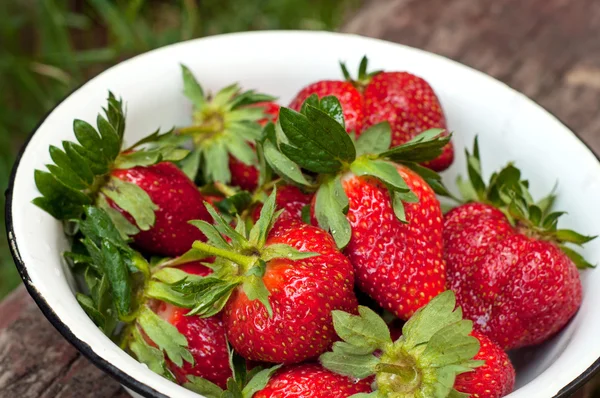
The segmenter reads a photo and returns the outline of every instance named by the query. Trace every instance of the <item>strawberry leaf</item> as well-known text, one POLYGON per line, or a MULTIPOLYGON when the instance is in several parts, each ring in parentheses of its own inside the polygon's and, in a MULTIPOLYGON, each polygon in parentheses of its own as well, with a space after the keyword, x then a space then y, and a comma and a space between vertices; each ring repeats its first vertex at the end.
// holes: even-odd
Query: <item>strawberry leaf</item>
POLYGON ((345 123, 342 106, 336 96, 325 96, 320 100, 319 104, 319 108, 336 121, 345 129, 345 123))
POLYGON ((196 79, 190 70, 185 65, 181 64, 182 75, 183 77, 184 93, 187 98, 191 100, 194 105, 199 108, 204 106, 206 102, 205 94, 201 86, 196 79))
POLYGON ((291 246, 284 244, 273 244, 264 248, 261 254, 262 259, 267 262, 273 259, 280 258, 286 258, 293 261, 298 260, 314 257, 320 255, 320 253, 308 252, 299 251, 299 250, 291 246))
POLYGON ((157 348, 149 345, 139 331, 137 327, 133 327, 132 339, 129 345, 129 349, 135 356, 138 361, 146 365, 152 371, 170 380, 175 381, 174 377, 168 369, 163 352, 157 348))
POLYGON ((391 144, 391 128, 388 121, 376 124, 370 127, 366 130, 362 132, 356 141, 356 145, 357 157, 367 154, 377 154, 383 152, 388 149, 391 144))
POLYGON ((115 168, 120 169, 127 169, 139 166, 150 166, 165 161, 175 162, 184 159, 189 153, 189 151, 184 149, 180 149, 173 146, 165 146, 141 151, 132 152, 119 156, 115 162, 115 168))
POLYGON ((218 181, 226 184, 231 181, 231 173, 229 167, 229 154, 223 141, 216 141, 205 146, 202 153, 205 164, 203 171, 205 180, 212 182, 218 181))
POLYGON ((325 112, 315 107, 308 105, 305 109, 306 114, 302 114, 287 108, 281 108, 279 120, 281 128, 289 143, 281 143, 280 147, 282 152, 295 163, 307 170, 319 173, 335 173, 341 169, 344 163, 352 162, 356 155, 352 141, 342 126, 325 112))
POLYGON ((268 233, 272 227, 280 213, 276 213, 276 200, 277 190, 275 187, 264 204, 260 212, 260 217, 249 232, 249 243, 255 247, 260 248, 264 247, 268 233))
MULTIPOLYGON (((245 278, 242 287, 244 292, 248 298, 249 301, 259 300, 262 305, 266 308, 269 318, 273 318, 273 310, 269 300, 270 293, 266 287, 263 280, 262 276, 264 275, 264 267, 261 275, 250 275, 245 278)), ((259 269, 259 267, 255 267, 250 270, 254 271, 259 269)))
POLYGON ((78 302, 87 314, 98 327, 103 330, 105 328, 106 322, 104 315, 97 309, 96 305, 91 297, 85 295, 80 293, 76 293, 76 298, 78 302))
POLYGON ((321 355, 319 359, 323 367, 324 367, 333 372, 347 376, 359 379, 365 378, 374 374, 376 370, 376 367, 380 361, 377 357, 371 354, 367 355, 355 355, 342 352, 337 352, 327 352, 321 355))
POLYGON ((139 325, 147 336, 156 344, 161 351, 165 352, 170 360, 179 367, 183 366, 184 361, 193 365, 194 361, 193 356, 187 348, 188 344, 187 339, 179 332, 175 326, 162 319, 146 306, 143 306, 141 312, 137 319, 139 325))
POLYGON ((104 196, 100 195, 97 199, 96 203, 97 207, 105 211, 120 234, 123 239, 126 240, 131 236, 136 235, 140 230, 127 219, 123 214, 111 207, 104 196))
POLYGON ((187 375, 188 382, 183 385, 186 388, 203 396, 207 398, 218 398, 222 397, 223 391, 220 387, 213 383, 203 378, 191 375, 187 375))
POLYGON ((383 349, 386 344, 392 343, 388 326, 376 313, 367 307, 363 306, 358 307, 359 316, 349 314, 345 312, 337 310, 332 311, 334 328, 339 337, 347 343, 362 348, 368 348, 372 352, 378 349, 383 349))
POLYGON ((250 193, 246 191, 240 191, 231 196, 219 201, 214 204, 220 212, 227 215, 232 216, 238 214, 242 214, 252 203, 252 197, 250 193))
POLYGON ((293 183, 303 186, 309 186, 310 184, 306 179, 299 166, 278 150, 272 142, 266 140, 263 145, 264 155, 266 162, 273 170, 277 174, 283 178, 293 183))
POLYGON ((186 175, 190 180, 195 181, 197 175, 199 170, 201 155, 201 150, 195 149, 188 154, 180 163, 181 169, 186 175))
POLYGON ((209 317, 214 315, 221 311, 234 289, 241 282, 230 282, 217 278, 209 276, 198 280, 186 279, 172 285, 173 290, 186 296, 191 297, 195 305, 188 315, 198 315, 202 317, 209 317))
POLYGON ((343 248, 349 243, 351 236, 351 227, 346 217, 348 206, 348 199, 343 189, 340 176, 326 180, 319 188, 316 194, 315 207, 315 213, 319 226, 326 231, 330 231, 339 249, 343 248))
POLYGON ((115 204, 128 213, 134 218, 138 228, 144 231, 148 230, 154 225, 155 219, 155 211, 159 209, 152 201, 149 195, 140 187, 133 183, 123 181, 115 177, 111 177, 109 181, 102 187, 101 192, 116 203, 115 204))
POLYGON ((261 370, 253 376, 242 390, 242 398, 252 398, 255 393, 263 389, 267 384, 272 376, 282 365, 276 365, 269 368, 261 370))
POLYGON ((562 242, 566 242, 575 244, 580 246, 597 238, 597 236, 588 236, 577 233, 576 231, 564 229, 560 229, 554 232, 554 236, 562 242))
POLYGON ((592 264, 587 261, 583 256, 572 249, 563 245, 559 245, 560 249, 571 259, 578 269, 584 269, 595 268, 597 264, 592 264))
POLYGON ((441 134, 445 131, 442 129, 431 129, 421 133, 406 143, 383 152, 379 154, 379 158, 386 158, 396 162, 415 162, 420 163, 437 158, 442 153, 444 146, 451 140, 451 134, 445 136, 441 134))
POLYGON ((394 189, 401 192, 409 192, 410 189, 404 180, 400 175, 395 165, 389 162, 381 160, 373 160, 366 158, 359 158, 351 164, 350 169, 356 176, 364 176, 366 175, 374 177, 380 180, 394 189))

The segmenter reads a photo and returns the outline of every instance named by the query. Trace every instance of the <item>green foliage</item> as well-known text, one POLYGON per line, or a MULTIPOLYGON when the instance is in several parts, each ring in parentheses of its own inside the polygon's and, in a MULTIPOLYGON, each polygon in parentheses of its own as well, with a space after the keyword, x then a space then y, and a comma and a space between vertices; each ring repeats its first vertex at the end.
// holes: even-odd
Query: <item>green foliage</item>
MULTIPOLYGON (((361 0, 249 0, 241 2, 234 0, 182 0, 174 2, 109 0, 82 0, 71 2, 52 0, 33 0, 28 2, 0 1, 0 105, 0 192, 4 192, 8 184, 10 170, 18 149, 43 116, 58 102, 85 81, 113 64, 142 52, 180 41, 208 35, 238 31, 268 29, 318 29, 333 30, 339 25, 349 9, 356 7, 361 0)), ((17 285, 19 279, 9 254, 6 236, 0 237, 0 298, 17 285)), ((4 225, 4 196, 0 195, 0 222, 4 225)))

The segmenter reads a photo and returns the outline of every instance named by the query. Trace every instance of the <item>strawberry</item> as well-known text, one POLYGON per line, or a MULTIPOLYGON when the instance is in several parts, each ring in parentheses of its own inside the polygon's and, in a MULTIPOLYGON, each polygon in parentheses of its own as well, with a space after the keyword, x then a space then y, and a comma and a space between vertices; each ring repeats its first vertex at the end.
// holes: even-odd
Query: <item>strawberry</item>
POLYGON ((396 170, 419 200, 415 203, 407 203, 404 207, 407 222, 400 221, 395 214, 388 190, 381 182, 371 177, 346 176, 342 180, 342 185, 347 196, 349 205, 347 216, 352 229, 352 237, 344 252, 355 268, 357 284, 360 289, 367 293, 381 306, 403 319, 407 319, 418 309, 445 289, 445 267, 442 255, 442 215, 439 203, 434 192, 418 174, 406 167, 397 165, 396 170))
POLYGON ((259 177, 256 168, 258 161, 252 144, 262 136, 262 123, 277 117, 277 105, 271 102, 274 98, 251 90, 243 92, 237 83, 224 88, 211 97, 206 95, 203 89, 188 68, 182 65, 182 70, 185 94, 191 101, 194 107, 193 124, 178 130, 179 135, 191 137, 195 149, 189 157, 190 170, 193 175, 202 170, 204 183, 218 182, 236 185, 246 190, 253 190, 256 186, 259 177))
MULTIPOLYGON (((366 117, 364 124, 365 128, 387 120, 392 127, 392 147, 405 143, 423 131, 433 128, 447 129, 446 120, 438 98, 429 84, 424 79, 407 72, 381 72, 371 78, 364 90, 365 111, 366 117)), ((453 145, 450 141, 444 148, 440 156, 423 164, 434 170, 440 171, 448 168, 453 162, 454 154, 453 145)))
POLYGON ((480 360, 485 362, 484 364, 470 372, 463 373, 457 376, 454 386, 455 390, 467 394, 471 397, 486 398, 501 398, 513 391, 515 379, 515 371, 507 354, 496 344, 484 335, 475 331, 471 334, 480 341, 480 351, 475 355, 474 360, 480 360))
MULTIPOLYGON (((231 173, 231 185, 240 187, 242 189, 248 191, 253 191, 258 187, 259 173, 257 169, 254 165, 248 165, 238 159, 230 154, 229 159, 229 166, 231 173)), ((279 111, 279 105, 273 102, 264 102, 251 105, 253 107, 263 107, 267 117, 257 121, 262 127, 271 121, 276 122, 279 111)))
POLYGON ((348 132, 355 132, 358 136, 362 131, 363 123, 365 115, 364 110, 364 100, 360 91, 349 81, 338 81, 326 80, 311 84, 301 90, 290 103, 289 108, 300 111, 303 104, 311 95, 316 95, 320 98, 333 95, 338 98, 342 106, 344 119, 346 124, 346 128, 348 132))
MULTIPOLYGON (((287 218, 291 218, 301 220, 303 208, 311 202, 313 195, 305 193, 295 186, 291 185, 282 185, 277 189, 276 200, 276 210, 283 210, 278 219, 279 221, 287 218)), ((262 204, 258 204, 252 211, 252 218, 255 222, 260 216, 260 212, 262 208, 262 204)))
MULTIPOLYGON (((367 128, 387 120, 392 128, 391 148, 404 144, 422 132, 434 128, 447 129, 446 120, 439 100, 432 88, 424 79, 407 72, 378 72, 367 73, 367 60, 365 56, 360 63, 357 81, 352 79, 344 64, 340 64, 346 81, 327 80, 314 83, 302 89, 290 103, 290 108, 300 112, 302 104, 314 93, 320 98, 327 96, 336 96, 341 103, 348 133, 354 131, 357 137, 367 128)), ((452 143, 448 142, 439 157, 423 163, 429 168, 439 171, 447 169, 453 163, 454 153, 452 143)))
POLYGON ((450 138, 441 136, 441 130, 429 130, 406 144, 388 150, 391 139, 391 131, 388 123, 384 122, 364 131, 354 143, 345 131, 340 103, 333 97, 324 97, 320 101, 310 97, 303 106, 303 114, 284 108, 280 109, 280 126, 288 142, 279 143, 280 158, 287 157, 288 167, 272 167, 284 177, 300 184, 299 169, 305 169, 305 190, 316 190, 311 209, 312 221, 331 233, 354 267, 358 287, 373 298, 379 306, 392 312, 401 319, 408 319, 417 309, 445 289, 445 267, 442 251, 442 213, 432 185, 440 192, 444 190, 436 173, 415 163, 437 157, 450 138))
POLYGON ((481 174, 478 144, 476 140, 473 154, 468 153, 470 182, 459 181, 459 185, 470 202, 459 206, 447 213, 444 219, 444 229, 445 255, 448 266, 448 286, 454 290, 466 316, 475 322, 475 327, 507 350, 541 343, 562 329, 575 314, 582 301, 582 287, 577 268, 591 266, 566 243, 583 244, 595 238, 578 234, 574 231, 556 228, 561 212, 549 213, 547 204, 553 201, 547 199, 541 203, 534 203, 528 191, 527 182, 521 180, 519 170, 510 165, 492 176, 488 185, 484 184, 481 174))
MULTIPOLYGON (((393 341, 387 324, 376 313, 367 307, 359 306, 358 316, 337 310, 332 312, 335 329, 342 341, 334 343, 332 351, 321 355, 319 361, 324 368, 344 376, 365 380, 374 380, 371 386, 375 397, 437 397, 460 396, 453 388, 454 382, 461 373, 483 366, 489 373, 495 364, 473 360, 480 350, 480 343, 478 339, 470 335, 472 331, 472 321, 463 320, 460 308, 455 308, 456 301, 454 295, 450 290, 440 294, 419 310, 404 324, 401 336, 393 341)), ((490 352, 486 347, 481 352, 490 352)))
MULTIPOLYGON (((134 184, 146 193, 155 206, 155 220, 152 226, 146 229, 129 213, 121 208, 113 199, 112 195, 107 198, 111 206, 120 212, 141 230, 133 236, 135 245, 145 252, 165 256, 176 256, 184 253, 191 248, 192 242, 205 238, 200 231, 187 222, 198 219, 210 221, 210 217, 203 204, 204 198, 192 181, 172 163, 163 162, 152 166, 139 166, 127 169, 117 169, 112 171, 111 176, 123 182, 134 184)), ((103 192, 107 194, 109 190, 118 191, 120 187, 110 182, 103 192)))
POLYGON ((267 385, 261 390, 255 393, 254 398, 345 398, 360 393, 367 393, 371 391, 369 380, 362 380, 358 381, 329 371, 314 363, 305 363, 303 364, 290 366, 279 369, 270 379, 267 385))
MULTIPOLYGON (((157 315, 171 324, 187 339, 188 348, 194 360, 193 364, 186 362, 181 367, 176 365, 171 361, 167 361, 169 368, 180 384, 186 384, 190 375, 204 378, 225 389, 227 379, 232 376, 230 365, 224 326, 220 315, 204 318, 197 316, 186 316, 189 310, 162 301, 156 310, 157 315)), ((206 276, 213 272, 209 268, 197 262, 193 262, 177 267, 182 271, 191 275, 206 276)))
POLYGON ((223 319, 227 336, 233 348, 247 360, 281 363, 297 363, 317 356, 329 348, 335 338, 330 312, 333 308, 353 312, 357 305, 353 290, 354 278, 351 264, 337 249, 333 240, 325 231, 293 219, 285 219, 275 224, 275 203, 276 189, 263 205, 260 217, 251 230, 247 233, 244 223, 239 223, 235 230, 210 206, 206 206, 216 223, 214 227, 205 222, 194 223, 209 237, 208 243, 194 242, 192 254, 216 257, 215 263, 211 266, 215 271, 214 276, 197 282, 184 280, 174 284, 173 289, 181 293, 184 303, 189 302, 189 297, 194 297, 196 307, 189 313, 204 316, 211 316, 223 309, 223 319), (219 233, 227 234, 229 244, 219 233))
POLYGON ((51 146, 50 151, 54 164, 47 165, 49 172, 36 171, 36 182, 43 196, 34 200, 37 205, 60 220, 77 220, 82 218, 84 206, 95 206, 107 213, 121 237, 133 236, 137 246, 148 253, 163 255, 178 255, 188 250, 195 239, 202 239, 202 235, 186 223, 193 219, 210 219, 202 204, 203 198, 191 180, 170 161, 182 161, 190 152, 179 148, 178 138, 171 133, 161 134, 157 132, 143 139, 129 148, 122 150, 123 138, 125 127, 125 114, 122 102, 109 93, 108 103, 104 110, 104 115, 100 114, 97 119, 97 129, 82 120, 74 120, 74 130, 78 143, 63 142, 64 150, 51 146))

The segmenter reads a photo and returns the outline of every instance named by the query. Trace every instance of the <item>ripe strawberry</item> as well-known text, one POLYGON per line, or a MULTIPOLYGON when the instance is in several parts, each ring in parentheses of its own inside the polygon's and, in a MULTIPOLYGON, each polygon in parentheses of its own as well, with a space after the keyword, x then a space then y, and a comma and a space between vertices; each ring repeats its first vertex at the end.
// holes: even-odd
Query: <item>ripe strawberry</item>
MULTIPOLYGON (((278 219, 280 221, 289 218, 301 220, 302 218, 302 209, 311 202, 313 195, 304 193, 298 188, 292 185, 283 185, 278 188, 276 196, 276 210, 283 210, 278 219)), ((262 204, 258 204, 252 211, 252 217, 254 221, 258 220, 262 208, 262 204)))
POLYGON ((249 233, 243 225, 238 225, 235 232, 216 212, 212 207, 207 207, 216 222, 215 228, 206 223, 196 223, 209 237, 209 243, 197 242, 193 245, 195 251, 216 257, 214 265, 215 277, 197 284, 185 282, 179 287, 175 286, 183 295, 192 294, 199 300, 193 312, 205 316, 210 316, 224 308, 223 317, 226 332, 231 345, 240 355, 249 360, 280 363, 297 363, 317 356, 329 348, 335 336, 330 313, 331 309, 355 310, 357 303, 353 291, 354 277, 351 264, 337 249, 333 240, 325 231, 292 219, 285 219, 275 224, 275 191, 263 205, 260 218, 249 233), (231 243, 218 236, 217 230, 227 234, 231 243))
MULTIPOLYGON (((326 97, 319 101, 312 100, 303 107, 303 114, 284 108, 280 110, 280 126, 288 142, 280 145, 281 157, 288 156, 288 162, 318 175, 308 174, 304 179, 317 182, 305 184, 308 189, 317 189, 311 210, 312 218, 324 229, 331 232, 338 246, 342 248, 355 269, 358 287, 373 298, 379 305, 405 320, 432 298, 444 290, 446 277, 442 249, 442 212, 431 183, 440 192, 444 191, 437 174, 416 164, 437 157, 450 138, 441 136, 441 130, 430 130, 404 145, 388 150, 391 137, 390 125, 385 122, 365 130, 354 143, 347 135, 340 120, 341 106, 333 97, 326 97)), ((301 181, 293 167, 279 167, 281 175, 290 180, 301 181)))
POLYGON ((370 383, 368 379, 358 381, 354 379, 334 373, 322 367, 318 364, 310 363, 303 364, 285 367, 278 370, 270 379, 267 385, 261 390, 256 393, 252 398, 346 398, 354 394, 371 392, 370 383))
MULTIPOLYGON (((253 191, 257 188, 259 176, 257 168, 253 165, 248 165, 238 159, 230 154, 229 159, 229 166, 231 173, 231 185, 240 187, 242 189, 248 191, 253 191)), ((279 112, 279 105, 273 102, 264 102, 251 105, 253 107, 262 107, 267 117, 257 121, 262 127, 271 121, 276 122, 279 112)))
POLYGON ((406 223, 399 220, 395 214, 388 190, 381 182, 370 177, 345 176, 342 180, 343 187, 349 201, 347 217, 352 228, 352 237, 344 252, 354 267, 358 287, 377 301, 379 305, 403 319, 407 319, 418 309, 444 290, 445 286, 445 266, 442 254, 442 215, 439 203, 433 190, 418 174, 404 166, 399 165, 395 168, 411 190, 418 198, 418 202, 405 204, 406 223))
MULTIPOLYGON (((407 72, 381 72, 373 77, 364 90, 365 113, 366 117, 364 124, 365 128, 387 120, 392 127, 392 140, 391 147, 401 145, 426 130, 433 128, 447 129, 446 120, 438 98, 429 84, 424 79, 407 72)), ((453 162, 454 155, 453 144, 449 142, 439 157, 423 164, 432 169, 439 171, 447 169, 453 162)))
MULTIPOLYGON (((198 229, 189 224, 190 220, 205 220, 210 221, 211 219, 203 204, 204 198, 192 181, 172 163, 163 162, 150 166, 139 166, 128 169, 117 169, 112 171, 111 175, 119 180, 135 184, 146 192, 155 206, 155 222, 148 230, 141 230, 133 237, 135 245, 147 253, 166 256, 178 256, 190 249, 193 242, 197 240, 203 240, 204 236, 198 229)), ((119 207, 115 202, 108 198, 109 203, 134 224, 136 220, 129 213, 119 207)))
MULTIPOLYGON (((227 379, 232 376, 229 360, 229 356, 223 322, 220 315, 204 318, 195 315, 186 316, 190 309, 181 308, 165 302, 161 302, 156 311, 159 316, 174 326, 187 339, 188 349, 192 355, 194 360, 193 364, 187 362, 181 367, 175 365, 172 361, 168 361, 169 368, 173 373, 180 384, 188 383, 188 376, 196 376, 204 378, 214 383, 222 388, 226 387, 227 379)), ((198 262, 193 262, 177 267, 190 275, 206 276, 213 272, 198 262)))
MULTIPOLYGON (((422 132, 434 128, 447 129, 446 120, 437 95, 425 80, 408 72, 379 72, 367 73, 367 61, 366 57, 361 61, 357 80, 353 80, 343 64, 342 68, 346 81, 322 81, 309 85, 300 91, 290 104, 290 108, 300 112, 302 104, 310 95, 315 94, 320 98, 331 95, 336 96, 341 103, 348 132, 354 131, 359 137, 363 130, 384 121, 388 121, 392 129, 391 147, 404 144, 422 132)), ((438 172, 447 169, 453 162, 454 155, 453 144, 449 141, 438 158, 425 162, 424 165, 438 172)))
POLYGON ((320 356, 319 360, 323 367, 338 374, 369 381, 375 376, 371 388, 377 392, 371 396, 386 397, 439 397, 460 396, 452 388, 457 375, 483 364, 472 359, 480 350, 480 344, 477 338, 469 335, 472 330, 472 321, 462 320, 461 310, 455 308, 456 301, 454 295, 450 290, 437 296, 427 305, 418 310, 406 323, 402 329, 402 336, 393 341, 387 325, 376 313, 367 307, 359 306, 358 316, 339 311, 333 311, 334 328, 342 340, 333 344, 333 350, 320 356))
POLYGON ((218 182, 237 185, 246 190, 253 190, 258 180, 258 174, 255 167, 258 162, 252 143, 260 138, 265 120, 272 119, 277 116, 277 105, 270 102, 275 98, 251 90, 242 92, 240 87, 236 84, 223 88, 212 97, 206 95, 201 86, 188 68, 182 66, 185 95, 192 101, 194 108, 192 125, 178 130, 179 134, 191 136, 195 149, 189 158, 196 162, 203 174, 203 178, 206 183, 218 182))
POLYGON ((480 343, 480 350, 473 359, 478 360, 485 361, 484 364, 470 372, 463 373, 457 376, 454 385, 455 390, 467 394, 472 397, 485 398, 501 398, 513 391, 515 379, 515 371, 507 354, 496 344, 484 335, 475 331, 471 334, 478 339, 480 343))
POLYGON ((338 98, 342 106, 344 119, 346 124, 346 130, 349 132, 355 132, 358 136, 362 132, 363 122, 365 116, 364 109, 364 101, 361 93, 350 81, 335 81, 328 80, 317 82, 309 85, 301 90, 290 103, 289 107, 297 111, 301 110, 302 105, 308 97, 315 94, 320 98, 332 95, 338 98))
POLYGON ((475 141, 474 155, 469 155, 471 186, 461 182, 463 188, 468 187, 469 194, 468 199, 476 201, 459 206, 446 214, 444 221, 445 256, 448 266, 448 284, 457 294, 457 298, 466 316, 474 321, 476 329, 485 334, 506 350, 538 344, 546 340, 563 328, 576 312, 582 301, 582 288, 577 267, 589 266, 582 257, 563 244, 568 243, 582 244, 592 239, 569 230, 557 229, 558 218, 562 213, 549 213, 540 205, 534 204, 527 190, 527 183, 520 180, 520 172, 510 165, 492 176, 489 186, 485 186, 479 169, 473 165, 480 165, 479 150, 475 141))

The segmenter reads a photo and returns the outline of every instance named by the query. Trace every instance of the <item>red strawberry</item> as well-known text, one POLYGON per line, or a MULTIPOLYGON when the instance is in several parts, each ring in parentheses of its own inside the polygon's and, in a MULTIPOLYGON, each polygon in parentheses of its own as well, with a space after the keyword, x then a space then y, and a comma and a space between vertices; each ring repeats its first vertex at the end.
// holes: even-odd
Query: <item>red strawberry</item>
POLYGON ((353 312, 357 305, 353 290, 353 274, 352 267, 348 261, 336 248, 332 238, 319 228, 308 225, 297 220, 287 219, 277 223, 269 235, 264 248, 279 244, 288 245, 298 250, 319 253, 319 256, 296 261, 283 258, 275 259, 267 263, 263 281, 270 294, 269 301, 273 309, 273 317, 269 317, 266 308, 257 301, 252 302, 241 288, 236 289, 225 307, 224 318, 228 337, 234 349, 247 359, 280 363, 297 363, 317 356, 330 347, 336 334, 332 327, 330 311, 335 308, 353 312))
POLYGON ((362 131, 364 116, 364 101, 360 92, 351 82, 326 80, 311 84, 300 91, 291 102, 289 107, 300 112, 302 105, 307 98, 314 94, 320 98, 332 95, 338 98, 342 106, 347 132, 355 132, 358 136, 362 131))
POLYGON ((306 189, 317 189, 311 208, 311 219, 322 228, 330 232, 340 248, 345 248, 344 252, 354 267, 358 288, 368 294, 383 308, 406 320, 419 308, 445 289, 446 276, 442 248, 442 216, 440 204, 430 183, 440 192, 445 191, 437 173, 415 164, 438 157, 449 138, 440 136, 440 130, 431 130, 423 133, 407 144, 388 150, 391 139, 391 131, 388 123, 381 123, 363 132, 354 143, 346 133, 339 118, 341 105, 332 97, 318 101, 311 100, 300 113, 284 108, 280 110, 281 131, 288 141, 281 149, 281 157, 288 156, 288 164, 293 160, 297 166, 277 169, 284 178, 302 183, 302 178, 298 177, 298 167, 306 170, 306 189))
MULTIPOLYGON (((192 181, 179 169, 173 163, 163 162, 150 166, 140 166, 128 169, 121 169, 113 170, 111 175, 123 181, 132 183, 143 189, 157 207, 155 211, 155 223, 147 230, 142 230, 133 237, 135 245, 145 252, 165 256, 178 256, 190 249, 193 242, 197 240, 204 240, 204 235, 198 230, 187 222, 191 220, 203 220, 210 221, 211 219, 203 204, 204 198, 192 181)), ((133 223, 134 218, 109 199, 110 205, 122 213, 133 223)))
POLYGON ((251 90, 243 92, 237 83, 219 90, 214 96, 207 95, 189 69, 182 65, 184 93, 192 101, 194 108, 192 125, 179 129, 179 134, 191 136, 195 147, 194 159, 199 159, 204 181, 208 183, 217 182, 239 186, 246 190, 255 190, 259 175, 255 167, 258 162, 252 143, 262 136, 262 127, 266 120, 276 118, 278 106, 271 102, 274 98, 251 90))
POLYGON ((475 328, 488 336, 506 350, 541 343, 563 328, 576 312, 582 301, 582 288, 577 267, 589 265, 577 253, 563 244, 568 242, 582 244, 592 239, 572 231, 557 229, 558 218, 562 213, 545 214, 540 206, 533 204, 525 182, 520 180, 520 172, 511 165, 492 176, 489 186, 485 186, 481 177, 481 171, 472 165, 480 165, 479 152, 476 142, 474 155, 469 154, 471 167, 470 174, 480 190, 469 199, 487 203, 467 203, 452 210, 445 216, 444 227, 445 255, 448 267, 448 284, 457 294, 457 298, 466 316, 474 321, 475 328), (509 219, 503 212, 511 215, 509 219))
MULTIPOLYGON (((276 210, 284 209, 278 220, 282 220, 287 218, 302 219, 302 209, 311 202, 313 195, 304 193, 297 187, 290 185, 283 185, 278 188, 276 196, 276 210)), ((252 217, 254 221, 258 220, 262 208, 262 204, 258 204, 252 211, 252 217)))
MULTIPOLYGON (((252 165, 247 165, 230 154, 229 159, 229 166, 231 173, 231 185, 239 187, 244 190, 251 191, 255 190, 258 184, 259 173, 256 167, 252 165)), ((265 102, 252 105, 254 107, 264 107, 266 117, 257 122, 264 127, 269 121, 276 122, 279 112, 280 106, 273 102, 265 102)))
POLYGON ((473 332, 472 335, 478 339, 480 343, 480 349, 477 355, 472 359, 486 361, 483 365, 470 372, 463 373, 457 376, 454 386, 455 390, 467 394, 472 397, 483 398, 501 398, 513 391, 515 379, 515 371, 507 354, 496 344, 484 335, 478 332, 473 332))
MULTIPOLYGON (((175 326, 178 330, 188 340, 188 348, 194 359, 194 365, 185 361, 182 368, 169 361, 169 367, 180 384, 188 382, 187 376, 196 376, 204 378, 216 384, 222 388, 226 386, 227 379, 232 376, 230 365, 224 326, 220 315, 207 318, 202 318, 198 316, 185 316, 190 310, 177 307, 162 301, 156 311, 159 316, 175 326)), ((177 267, 188 274, 202 276, 208 276, 213 271, 198 262, 193 262, 177 267)))
POLYGON ((308 363, 298 365, 285 367, 278 370, 270 379, 266 386, 261 390, 254 394, 253 398, 345 398, 360 393, 367 393, 371 392, 370 383, 368 379, 358 381, 354 379, 334 373, 323 368, 318 364, 308 363))
POLYGON ((442 255, 442 215, 439 203, 434 192, 424 180, 416 173, 404 166, 396 166, 397 170, 411 190, 417 195, 419 203, 405 203, 406 223, 400 222, 394 212, 388 190, 381 182, 369 177, 345 176, 342 181, 344 189, 349 201, 348 219, 352 228, 352 237, 344 252, 354 267, 358 287, 373 298, 385 309, 406 320, 418 309, 444 290, 446 277, 444 261, 442 255))
MULTIPOLYGON (((383 121, 388 121, 392 128, 392 148, 408 141, 424 131, 433 128, 447 129, 445 117, 439 101, 431 86, 423 79, 408 72, 383 72, 374 76, 364 89, 365 115, 364 127, 367 128, 383 121)), ((454 153, 451 141, 444 148, 444 152, 437 158, 424 164, 432 169, 439 171, 447 169, 453 163, 454 153)))
POLYGON ((192 245, 196 251, 216 257, 213 267, 218 277, 212 279, 212 284, 185 283, 183 288, 174 287, 184 294, 190 293, 199 298, 197 313, 204 316, 214 314, 224 308, 223 318, 228 339, 233 348, 247 360, 281 363, 297 363, 317 356, 330 347, 335 337, 330 311, 334 309, 355 310, 357 303, 353 290, 354 278, 352 266, 336 247, 332 238, 323 230, 290 218, 275 223, 275 191, 265 202, 259 219, 250 231, 237 227, 235 232, 212 207, 207 207, 215 221, 216 228, 206 223, 197 224, 210 236, 209 243, 197 242, 192 245), (230 240, 224 240, 218 236, 217 230, 227 235, 230 240))
MULTIPOLYGON (((315 94, 320 98, 332 95, 338 98, 342 106, 348 132, 355 131, 358 136, 369 127, 387 120, 392 128, 391 148, 405 143, 424 131, 434 128, 447 129, 446 120, 437 95, 425 80, 408 72, 381 72, 367 73, 367 60, 365 56, 361 63, 357 80, 352 80, 344 65, 341 66, 347 81, 322 81, 309 85, 300 91, 290 104, 290 108, 299 111, 303 103, 310 95, 315 94)), ((437 171, 445 170, 452 164, 454 156, 453 144, 449 142, 438 158, 424 163, 427 167, 437 171)))

